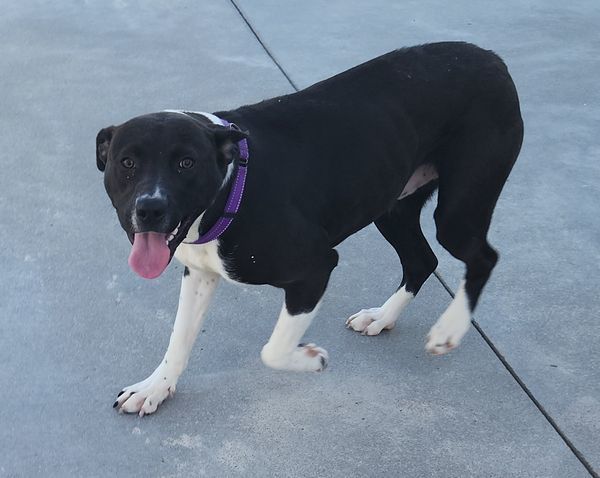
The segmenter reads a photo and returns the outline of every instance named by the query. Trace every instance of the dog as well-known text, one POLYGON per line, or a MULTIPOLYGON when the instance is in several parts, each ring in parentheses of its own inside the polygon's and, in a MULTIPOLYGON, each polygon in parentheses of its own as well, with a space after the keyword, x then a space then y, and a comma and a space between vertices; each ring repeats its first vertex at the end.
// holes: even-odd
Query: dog
POLYGON ((519 153, 524 133, 517 92, 503 60, 494 53, 464 42, 444 42, 397 49, 298 92, 225 112, 207 113, 170 110, 136 117, 122 124, 101 129, 96 138, 97 169, 103 171, 106 190, 132 246, 128 264, 145 279, 159 276, 175 256, 184 266, 179 305, 171 338, 163 360, 148 378, 121 390, 113 407, 128 413, 151 414, 174 391, 179 377, 184 370, 208 306, 220 279, 244 284, 268 284, 285 290, 285 300, 275 327, 260 356, 265 365, 277 369, 300 371, 323 371, 328 363, 328 352, 314 344, 300 343, 317 311, 338 258, 335 247, 346 238, 373 222, 400 257, 404 277, 395 293, 380 307, 362 310, 347 319, 348 328, 372 337, 394 326, 400 314, 437 267, 437 261, 420 228, 420 208, 438 189, 438 200, 434 215, 437 241, 466 267, 466 272, 451 303, 428 333, 426 351, 441 355, 456 347, 470 327, 473 310, 499 256, 486 239, 495 205, 519 153))

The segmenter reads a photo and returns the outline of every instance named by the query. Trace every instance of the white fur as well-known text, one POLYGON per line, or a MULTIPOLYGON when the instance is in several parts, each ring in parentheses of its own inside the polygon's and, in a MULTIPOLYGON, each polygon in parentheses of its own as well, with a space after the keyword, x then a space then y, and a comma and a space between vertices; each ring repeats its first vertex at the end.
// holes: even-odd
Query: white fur
POLYGON ((365 335, 377 335, 384 329, 392 329, 394 326, 401 312, 414 297, 413 293, 406 291, 405 285, 395 293, 380 307, 364 309, 348 318, 346 322, 347 327, 359 332, 361 332, 365 335))
POLYGON ((145 196, 151 199, 160 198, 164 198, 165 196, 163 193, 161 188, 157 185, 153 193, 145 196))
MULTIPOLYGON (((155 189, 152 194, 143 194, 137 197, 136 201, 140 199, 153 199, 164 198, 165 196, 162 191, 159 185, 156 185, 155 189)), ((133 227, 134 233, 140 230, 139 226, 136 209, 134 208, 131 218, 131 222, 133 227)))
POLYGON ((190 270, 190 274, 183 277, 178 308, 174 326, 166 353, 163 360, 151 375, 143 381, 127 387, 117 400, 116 406, 122 411, 129 413, 137 413, 141 416, 153 413, 164 400, 175 392, 177 380, 186 367, 194 343, 203 323, 205 314, 219 280, 219 276, 213 272, 190 270))
POLYGON ((448 352, 459 345, 461 340, 469 329, 471 324, 471 312, 465 288, 465 281, 463 280, 460 285, 452 302, 436 323, 431 329, 427 337, 426 350, 435 355, 440 355, 448 352))
POLYGON ((182 244, 176 249, 175 256, 180 262, 191 268, 208 271, 218 275, 231 282, 236 282, 228 273, 225 268, 222 260, 218 254, 218 239, 204 244, 182 244))
POLYGON ((261 358, 264 364, 274 369, 298 371, 322 371, 326 366, 328 358, 327 352, 313 344, 299 346, 299 342, 316 314, 318 306, 310 312, 291 316, 284 304, 276 325, 269 340, 261 352, 261 358))
POLYGON ((137 218, 137 215, 135 209, 134 209, 131 215, 131 221, 134 234, 135 233, 140 230, 139 225, 137 218))
POLYGON ((190 244, 199 238, 198 227, 202 218, 201 214, 191 226, 187 235, 183 242, 176 249, 174 257, 189 268, 208 271, 218 275, 231 282, 236 282, 228 273, 225 268, 223 262, 218 253, 218 248, 219 240, 214 240, 204 244, 190 244))
POLYGON ((169 109, 164 109, 166 110, 162 110, 162 112, 173 113, 177 113, 182 115, 186 115, 187 116, 185 112, 183 110, 169 109))
POLYGON ((182 114, 187 116, 188 113, 203 115, 213 123, 216 124, 221 125, 223 124, 220 119, 216 116, 210 113, 204 112, 193 111, 181 110, 167 109, 162 111, 165 111, 163 112, 177 113, 182 114))
POLYGON ((231 177, 234 169, 234 165, 233 161, 231 162, 230 162, 227 168, 225 176, 221 184, 221 188, 222 188, 227 184, 231 177))
MULTIPOLYGON (((233 282, 228 275, 218 254, 218 239, 205 244, 198 245, 182 243, 176 250, 175 257, 190 270, 190 274, 183 277, 177 314, 171 338, 164 359, 152 374, 143 381, 125 388, 123 393, 117 400, 118 410, 130 413, 137 413, 141 416, 155 412, 161 402, 174 393, 177 381, 187 364, 195 340, 204 320, 204 316, 221 276, 233 282)), ((191 227, 186 240, 192 241, 198 238, 198 225, 201 218, 200 216, 191 227)))
POLYGON ((209 119, 212 123, 219 125, 223 125, 221 119, 211 113, 194 111, 184 111, 184 113, 190 113, 202 115, 209 119))

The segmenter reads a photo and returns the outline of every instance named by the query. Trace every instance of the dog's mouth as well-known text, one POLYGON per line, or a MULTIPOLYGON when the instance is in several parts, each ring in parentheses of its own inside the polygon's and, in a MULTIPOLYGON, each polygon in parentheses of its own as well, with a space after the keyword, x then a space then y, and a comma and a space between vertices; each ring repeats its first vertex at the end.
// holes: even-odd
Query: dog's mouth
POLYGON ((174 254, 176 249, 186 236, 193 222, 193 219, 185 218, 169 233, 151 232, 128 233, 128 237, 132 243, 132 248, 129 256, 128 263, 132 270, 142 277, 148 279, 156 278, 162 274, 170 262, 174 254))

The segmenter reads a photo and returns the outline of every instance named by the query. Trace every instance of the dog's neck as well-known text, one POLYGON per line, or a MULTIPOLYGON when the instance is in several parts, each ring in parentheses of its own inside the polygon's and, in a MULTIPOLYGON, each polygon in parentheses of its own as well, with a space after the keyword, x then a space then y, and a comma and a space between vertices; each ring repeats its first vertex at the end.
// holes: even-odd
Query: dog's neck
MULTIPOLYGON (((191 244, 201 244, 218 238, 230 225, 240 205, 245 184, 246 174, 246 166, 248 158, 248 145, 245 138, 238 143, 239 153, 238 157, 229 163, 220 187, 215 194, 213 200, 206 210, 199 215, 190 228, 184 242, 191 244)), ((198 119, 198 116, 205 118, 212 123, 237 129, 235 125, 210 113, 202 112, 192 112, 180 110, 166 110, 170 112, 178 113, 198 119)))
POLYGON ((235 159, 228 166, 221 185, 215 194, 211 203, 204 212, 201 213, 196 228, 196 221, 190 229, 196 237, 192 242, 196 242, 201 236, 207 233, 216 222, 220 220, 224 213, 235 181, 237 176, 239 165, 235 159))
POLYGON ((223 213, 232 186, 232 182, 236 166, 233 161, 228 167, 222 183, 216 192, 211 203, 194 221, 190 227, 186 236, 183 242, 189 244, 193 244, 215 224, 223 213))

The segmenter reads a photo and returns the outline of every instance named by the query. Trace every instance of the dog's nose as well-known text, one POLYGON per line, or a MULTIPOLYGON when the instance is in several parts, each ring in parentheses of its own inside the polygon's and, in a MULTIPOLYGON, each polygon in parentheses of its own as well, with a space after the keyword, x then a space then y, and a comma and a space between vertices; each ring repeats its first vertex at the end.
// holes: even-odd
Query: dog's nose
POLYGON ((136 199, 135 208, 136 216, 140 222, 147 225, 155 223, 162 220, 165 216, 167 211, 167 200, 165 197, 149 196, 141 196, 136 199))

